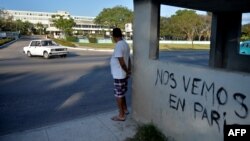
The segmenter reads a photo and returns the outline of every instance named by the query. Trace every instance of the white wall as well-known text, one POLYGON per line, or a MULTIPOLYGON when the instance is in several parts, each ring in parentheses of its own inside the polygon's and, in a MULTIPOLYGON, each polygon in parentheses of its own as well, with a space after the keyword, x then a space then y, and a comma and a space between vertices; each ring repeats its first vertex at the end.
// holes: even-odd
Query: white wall
POLYGON ((133 85, 133 107, 135 119, 142 122, 152 122, 159 126, 167 136, 171 136, 178 141, 184 141, 189 140, 196 141, 219 141, 223 140, 223 127, 225 120, 227 124, 250 124, 249 110, 250 106, 250 97, 249 92, 250 76, 249 74, 234 72, 228 72, 221 70, 215 70, 207 68, 201 68, 179 64, 150 60, 146 60, 137 68, 133 85))

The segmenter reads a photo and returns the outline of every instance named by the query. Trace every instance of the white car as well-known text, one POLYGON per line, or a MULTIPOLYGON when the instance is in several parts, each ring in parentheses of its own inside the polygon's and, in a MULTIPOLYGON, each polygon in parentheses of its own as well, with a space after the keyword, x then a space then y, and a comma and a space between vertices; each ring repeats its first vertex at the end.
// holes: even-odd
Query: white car
POLYGON ((67 48, 62 46, 60 46, 51 40, 47 39, 44 39, 40 40, 32 40, 29 45, 24 47, 22 51, 30 57, 35 56, 42 56, 47 59, 51 57, 52 56, 57 56, 66 57, 68 53, 67 48))

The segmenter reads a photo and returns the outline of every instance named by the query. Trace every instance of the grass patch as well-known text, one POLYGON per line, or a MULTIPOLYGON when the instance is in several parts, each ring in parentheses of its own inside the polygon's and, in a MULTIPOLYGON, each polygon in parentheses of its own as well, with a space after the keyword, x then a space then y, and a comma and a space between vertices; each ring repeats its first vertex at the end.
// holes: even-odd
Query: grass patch
MULTIPOLYGON (((191 44, 160 44, 160 49, 161 51, 178 50, 208 50, 210 49, 210 45, 208 45, 194 44, 193 48, 191 44)), ((114 49, 115 45, 115 43, 77 43, 76 42, 77 46, 82 47, 87 47, 97 49, 114 49)), ((132 49, 132 44, 130 44, 129 45, 132 49)))
MULTIPOLYGON (((77 47, 87 47, 97 49, 114 49, 114 48, 116 44, 114 43, 75 43, 79 46, 77 47)), ((130 49, 132 49, 132 45, 130 43, 129 45, 130 49)))
POLYGON ((53 42, 54 41, 58 44, 63 45, 61 46, 75 47, 77 46, 73 43, 62 39, 57 39, 53 38, 53 42))
POLYGON ((99 48, 102 49, 114 49, 115 45, 114 43, 77 43, 77 46, 78 44, 80 48, 81 46, 84 47, 89 47, 97 49, 99 48))
MULTIPOLYGON (((116 44, 117 43, 75 43, 79 46, 77 47, 86 47, 96 49, 114 49, 114 48, 116 44)), ((128 44, 131 50, 132 50, 132 44, 128 44)))
POLYGON ((137 130, 137 133, 133 136, 135 137, 129 138, 128 138, 124 141, 168 141, 168 140, 165 136, 165 135, 160 132, 158 128, 157 128, 152 124, 147 124, 145 125, 139 126, 137 130))
POLYGON ((0 39, 0 46, 5 44, 14 40, 14 39, 7 38, 5 39, 0 39))
POLYGON ((210 49, 210 45, 208 44, 202 45, 204 44, 195 44, 194 43, 193 48, 191 44, 160 44, 160 50, 164 51, 165 50, 169 50, 167 51, 172 50, 208 50, 210 49))

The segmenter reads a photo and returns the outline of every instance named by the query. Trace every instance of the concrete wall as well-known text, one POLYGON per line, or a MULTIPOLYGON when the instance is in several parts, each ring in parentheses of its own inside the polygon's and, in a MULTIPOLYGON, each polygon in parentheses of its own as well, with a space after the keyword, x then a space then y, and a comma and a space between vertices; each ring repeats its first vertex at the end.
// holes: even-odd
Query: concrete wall
POLYGON ((250 124, 250 117, 249 113, 250 103, 250 73, 231 72, 224 69, 218 69, 206 68, 182 64, 177 64, 158 60, 158 23, 160 6, 157 2, 148 0, 143 1, 139 0, 135 0, 134 5, 135 9, 133 54, 132 105, 134 119, 140 122, 145 123, 153 122, 156 125, 168 136, 173 138, 177 141, 223 141, 223 127, 224 123, 231 124, 250 124))
POLYGON ((151 122, 155 123, 159 128, 163 130, 166 135, 174 137, 178 141, 184 141, 189 140, 196 141, 219 141, 223 140, 223 126, 225 121, 228 124, 250 124, 249 110, 250 106, 250 97, 249 92, 250 76, 249 74, 228 72, 221 70, 217 70, 206 68, 201 68, 179 64, 147 59, 135 65, 137 65, 133 80, 133 115, 136 120, 146 123, 151 122))

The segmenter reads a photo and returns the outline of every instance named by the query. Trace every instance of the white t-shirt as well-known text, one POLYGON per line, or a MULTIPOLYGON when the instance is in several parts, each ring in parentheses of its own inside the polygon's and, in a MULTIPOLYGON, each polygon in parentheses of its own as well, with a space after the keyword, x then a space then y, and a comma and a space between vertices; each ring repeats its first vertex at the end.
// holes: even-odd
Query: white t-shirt
POLYGON ((130 49, 128 45, 124 40, 121 40, 117 42, 112 56, 110 61, 111 71, 112 75, 114 79, 122 79, 126 78, 126 73, 122 68, 120 65, 118 58, 119 57, 123 57, 127 67, 128 67, 129 58, 130 54, 130 49))

